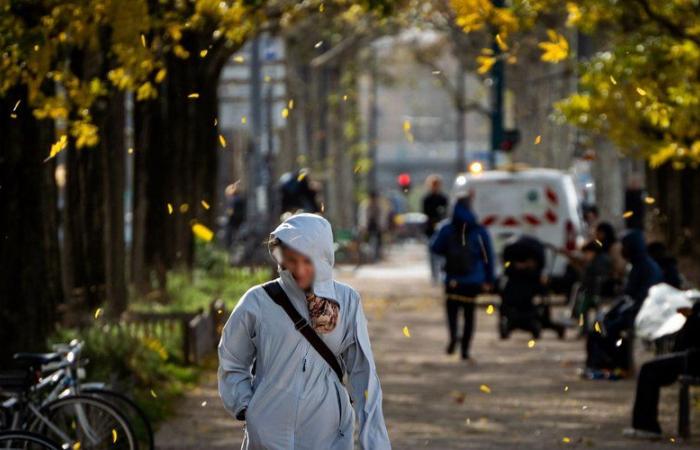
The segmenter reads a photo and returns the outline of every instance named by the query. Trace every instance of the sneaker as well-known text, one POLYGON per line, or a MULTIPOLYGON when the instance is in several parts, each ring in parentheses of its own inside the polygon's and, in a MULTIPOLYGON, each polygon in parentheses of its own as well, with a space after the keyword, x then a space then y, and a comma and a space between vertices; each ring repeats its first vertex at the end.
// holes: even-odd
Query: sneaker
POLYGON ((658 432, 651 431, 638 429, 634 428, 625 428, 622 433, 624 437, 633 439, 646 440, 658 440, 662 438, 662 434, 658 432))

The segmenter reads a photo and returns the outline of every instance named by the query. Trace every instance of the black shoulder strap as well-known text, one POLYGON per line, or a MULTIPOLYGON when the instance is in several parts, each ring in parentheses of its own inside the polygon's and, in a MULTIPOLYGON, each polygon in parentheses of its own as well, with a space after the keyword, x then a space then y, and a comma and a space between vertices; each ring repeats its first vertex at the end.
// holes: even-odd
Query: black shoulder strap
POLYGON ((337 375, 342 382, 343 376, 343 371, 335 355, 314 330, 309 322, 298 312, 285 292, 277 281, 272 281, 262 285, 266 292, 273 300, 277 304, 282 307, 294 324, 296 330, 300 332, 317 352, 324 358, 337 375))

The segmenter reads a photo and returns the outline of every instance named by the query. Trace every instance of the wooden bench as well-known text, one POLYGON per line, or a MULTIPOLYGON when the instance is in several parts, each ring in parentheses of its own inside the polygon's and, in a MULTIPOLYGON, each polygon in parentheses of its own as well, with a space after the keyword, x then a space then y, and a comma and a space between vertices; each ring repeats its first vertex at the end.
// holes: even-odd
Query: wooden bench
POLYGON ((679 404, 678 427, 678 434, 685 439, 690 438, 690 390, 691 386, 700 386, 700 376, 690 375, 689 372, 689 360, 691 353, 695 353, 695 357, 700 356, 698 353, 691 350, 686 352, 685 370, 683 374, 681 374, 678 381, 680 385, 679 392, 679 404))

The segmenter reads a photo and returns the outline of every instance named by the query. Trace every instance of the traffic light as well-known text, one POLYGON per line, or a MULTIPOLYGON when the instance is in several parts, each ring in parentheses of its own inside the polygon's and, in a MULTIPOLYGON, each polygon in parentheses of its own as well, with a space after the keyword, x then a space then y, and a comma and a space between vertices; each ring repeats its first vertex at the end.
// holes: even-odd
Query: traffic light
POLYGON ((400 173, 397 178, 397 182, 399 186, 403 192, 407 192, 410 190, 411 184, 411 179, 409 174, 407 173, 400 173))
POLYGON ((503 136, 503 140, 501 141, 500 148, 501 151, 508 152, 512 151, 518 144, 520 141, 520 137, 521 137, 519 129, 511 129, 507 130, 504 130, 503 136))

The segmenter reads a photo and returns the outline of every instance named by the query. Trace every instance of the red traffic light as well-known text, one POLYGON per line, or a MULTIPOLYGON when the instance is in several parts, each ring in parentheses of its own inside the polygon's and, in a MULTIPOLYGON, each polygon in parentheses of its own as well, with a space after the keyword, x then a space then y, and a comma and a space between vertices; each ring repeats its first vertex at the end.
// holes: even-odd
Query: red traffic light
POLYGON ((400 187, 405 188, 411 187, 410 186, 411 182, 410 175, 407 173, 402 173, 398 175, 397 180, 398 183, 400 187))

